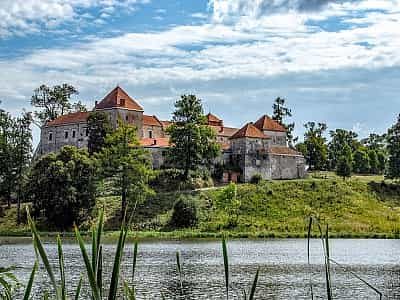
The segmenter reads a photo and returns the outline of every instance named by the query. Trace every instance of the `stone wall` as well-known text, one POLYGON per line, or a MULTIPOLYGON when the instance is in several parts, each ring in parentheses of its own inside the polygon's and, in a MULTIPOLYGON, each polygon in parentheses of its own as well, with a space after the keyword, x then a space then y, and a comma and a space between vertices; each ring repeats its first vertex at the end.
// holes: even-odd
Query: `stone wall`
POLYGON ((281 155, 270 154, 271 166, 271 179, 289 179, 304 178, 306 174, 305 167, 305 162, 303 156, 281 155))
POLYGON ((58 151, 62 147, 68 145, 74 146, 78 148, 83 148, 87 147, 88 136, 87 129, 87 122, 83 122, 79 123, 63 125, 51 126, 46 126, 42 127, 41 134, 40 145, 36 155, 42 155, 58 151))
POLYGON ((287 141, 286 132, 270 131, 266 130, 262 131, 269 137, 270 137, 270 145, 277 146, 287 146, 287 141))
POLYGON ((164 164, 164 157, 163 152, 167 149, 163 148, 145 147, 146 150, 149 151, 152 157, 152 162, 153 168, 158 169, 164 164))
POLYGON ((137 131, 140 139, 141 138, 143 137, 143 112, 141 111, 130 110, 117 108, 112 108, 114 109, 108 109, 100 110, 98 111, 103 111, 109 114, 110 116, 110 121, 115 131, 115 128, 116 130, 118 124, 118 120, 121 120, 128 123, 134 125, 137 129, 137 131))
POLYGON ((163 129, 161 126, 147 125, 143 125, 143 132, 142 136, 145 138, 160 138, 165 137, 163 129), (151 137, 149 131, 153 132, 151 137))

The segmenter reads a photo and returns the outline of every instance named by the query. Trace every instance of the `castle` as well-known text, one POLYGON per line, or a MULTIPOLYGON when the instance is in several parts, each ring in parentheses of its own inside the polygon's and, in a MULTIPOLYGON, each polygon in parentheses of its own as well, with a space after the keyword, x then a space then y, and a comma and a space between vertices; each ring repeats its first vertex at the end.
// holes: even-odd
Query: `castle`
MULTIPOLYGON (((265 114, 255 122, 246 123, 242 128, 233 128, 224 126, 223 120, 210 113, 206 116, 208 125, 215 130, 217 142, 221 145, 222 153, 216 161, 225 166, 236 166, 236 168, 226 168, 224 175, 224 181, 249 181, 255 174, 259 174, 264 179, 286 179, 303 178, 305 174, 305 161, 303 156, 298 152, 287 146, 286 128, 265 114)), ((153 158, 153 168, 160 168, 164 162, 163 151, 169 147, 169 138, 165 130, 172 122, 161 120, 154 115, 145 115, 143 108, 119 86, 114 89, 102 100, 95 104, 94 111, 103 111, 109 115, 112 126, 116 128, 119 119, 136 126, 141 146, 149 150, 153 158)), ((61 116, 54 120, 47 122, 41 129, 40 142, 36 151, 37 157, 51 152, 55 152, 65 145, 71 145, 81 148, 87 147, 88 138, 87 121, 90 112, 77 112, 61 116)))

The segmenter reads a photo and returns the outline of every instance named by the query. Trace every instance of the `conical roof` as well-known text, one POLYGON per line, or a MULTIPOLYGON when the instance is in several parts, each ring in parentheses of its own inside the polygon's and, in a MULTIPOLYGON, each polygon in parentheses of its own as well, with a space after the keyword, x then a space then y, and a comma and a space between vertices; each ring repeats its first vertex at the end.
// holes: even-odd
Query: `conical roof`
POLYGON ((245 137, 252 138, 256 138, 267 139, 268 137, 261 131, 257 128, 251 123, 247 123, 247 124, 237 131, 230 139, 244 138, 245 137))
POLYGON ((276 131, 281 132, 286 132, 286 128, 273 119, 266 115, 263 115, 260 119, 255 122, 254 125, 256 127, 260 130, 276 131))
POLYGON ((97 104, 96 105, 96 109, 119 108, 123 108, 140 111, 143 111, 143 108, 124 91, 121 87, 118 86, 112 90, 107 96, 97 104))

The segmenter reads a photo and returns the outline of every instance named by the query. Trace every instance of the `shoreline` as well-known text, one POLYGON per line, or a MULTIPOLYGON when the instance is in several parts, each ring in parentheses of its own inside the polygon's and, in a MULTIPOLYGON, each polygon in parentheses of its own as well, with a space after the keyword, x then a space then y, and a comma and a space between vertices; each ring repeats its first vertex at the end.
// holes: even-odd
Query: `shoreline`
MULTIPOLYGON (((231 239, 247 239, 251 240, 264 239, 307 239, 307 232, 302 233, 294 232, 234 232, 230 231, 212 232, 190 231, 172 231, 168 232, 150 231, 131 232, 128 233, 127 241, 134 241, 135 239, 146 240, 164 241, 173 240, 218 240, 223 237, 231 239)), ((348 233, 329 232, 329 237, 333 239, 400 239, 400 234, 386 233, 368 233, 364 232, 348 233)), ((41 238, 46 241, 50 241, 58 235, 65 241, 75 241, 75 236, 73 232, 39 232, 41 238)), ((11 240, 22 240, 31 241, 31 232, 20 232, 18 233, 0 233, 0 239, 4 241, 11 240)), ((118 240, 119 231, 108 231, 104 233, 104 242, 114 242, 118 240)), ((91 232, 81 232, 84 238, 89 240, 91 232)), ((320 238, 319 233, 312 233, 311 238, 315 239, 320 238)))

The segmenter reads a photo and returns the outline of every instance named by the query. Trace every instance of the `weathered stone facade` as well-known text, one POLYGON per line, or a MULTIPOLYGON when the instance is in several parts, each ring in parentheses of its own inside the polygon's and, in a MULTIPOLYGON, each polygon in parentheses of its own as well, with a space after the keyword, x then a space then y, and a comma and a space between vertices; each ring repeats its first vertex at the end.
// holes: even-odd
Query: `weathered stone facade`
MULTIPOLYGON (((249 123, 240 129, 236 128, 225 127, 221 119, 210 113, 207 116, 208 125, 215 130, 217 142, 221 144, 222 151, 221 156, 216 159, 216 163, 223 164, 227 169, 227 174, 234 174, 234 180, 239 173, 241 181, 248 181, 255 175, 259 175, 264 179, 283 179, 302 178, 306 175, 304 158, 301 154, 287 146, 286 128, 265 115, 254 123, 249 123)), ((160 168, 164 162, 163 152, 169 147, 169 138, 165 130, 172 122, 159 120, 156 116, 145 115, 143 108, 118 86, 108 94, 105 98, 95 105, 94 111, 103 111, 109 115, 112 126, 116 129, 120 121, 126 122, 136 126, 141 144, 144 148, 148 149, 152 156, 154 168, 160 168)), ((42 126, 40 142, 35 155, 41 155, 57 151, 65 145, 71 145, 81 148, 87 147, 88 138, 87 121, 90 112, 81 112, 65 115, 42 126)))

